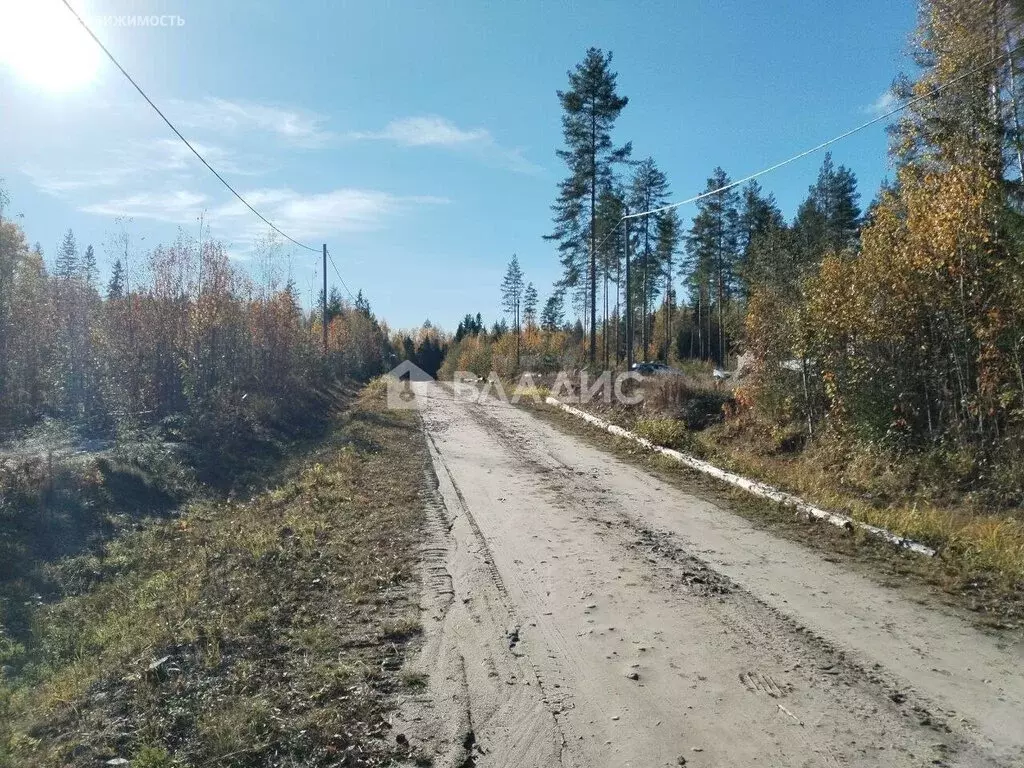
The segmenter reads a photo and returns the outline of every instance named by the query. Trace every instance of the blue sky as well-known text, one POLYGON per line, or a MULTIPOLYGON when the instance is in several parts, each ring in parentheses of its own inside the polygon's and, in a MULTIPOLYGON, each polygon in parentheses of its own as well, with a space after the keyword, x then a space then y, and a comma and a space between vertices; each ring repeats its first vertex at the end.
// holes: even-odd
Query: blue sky
MULTIPOLYGON (((675 200, 698 193, 716 164, 738 178, 865 121, 883 100, 894 75, 910 66, 903 52, 916 15, 912 0, 865 0, 853 4, 815 0, 677 0, 673 2, 423 2, 327 0, 77 0, 74 4, 148 93, 238 189, 290 235, 316 246, 326 241, 350 288, 363 288, 377 313, 395 327, 418 326, 425 318, 451 329, 467 311, 496 318, 500 278, 513 251, 544 299, 559 274, 553 245, 545 241, 556 184, 565 172, 553 152, 562 143, 556 91, 591 44, 613 51, 621 92, 631 99, 616 128, 617 141, 632 140, 637 159, 651 154, 668 175, 675 200), (108 16, 174 14, 182 26, 124 27, 108 16)), ((81 243, 93 243, 105 265, 104 245, 119 213, 133 216, 132 230, 145 246, 172 240, 179 226, 197 233, 200 212, 243 267, 262 226, 194 159, 114 68, 102 61, 92 81, 58 91, 39 88, 13 55, 0 56, 0 106, 5 136, 0 145, 0 171, 28 235, 51 256, 65 229, 72 227, 81 243)), ((865 205, 889 171, 884 130, 879 124, 834 147, 834 159, 857 172, 865 205)), ((816 175, 820 154, 761 179, 790 217, 816 175)), ((319 257, 295 249, 290 269, 307 301, 319 257)), ((2 10, 27 0, 0 0, 2 10)), ((34 48, 54 50, 45 36, 34 48)), ((30 29, 20 38, 35 44, 30 29)))

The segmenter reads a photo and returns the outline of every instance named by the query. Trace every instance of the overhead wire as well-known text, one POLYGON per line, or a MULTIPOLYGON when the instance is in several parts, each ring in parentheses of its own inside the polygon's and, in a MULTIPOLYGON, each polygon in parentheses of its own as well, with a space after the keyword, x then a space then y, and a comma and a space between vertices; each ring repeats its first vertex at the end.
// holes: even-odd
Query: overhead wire
POLYGON ((789 158, 742 178, 720 187, 671 204, 648 210, 626 215, 619 221, 661 213, 719 194, 758 178, 830 146, 891 117, 914 105, 930 98, 972 75, 1010 56, 1024 45, 1023 41, 1013 48, 1002 52, 997 56, 959 75, 924 94, 911 99, 896 107, 830 139, 822 142, 789 158))
POLYGON ((173 132, 198 159, 236 198, 269 227, 289 241, 299 247, 312 252, 319 252, 319 249, 311 247, 300 242, 283 231, 248 202, 201 154, 166 116, 91 29, 81 16, 77 13, 68 0, 62 0, 64 5, 103 52, 173 132))
POLYGON ((340 273, 328 248, 327 252, 328 258, 339 280, 347 293, 354 303, 357 300, 348 287, 340 273))
POLYGON ((681 201, 644 211, 624 215, 617 220, 615 225, 594 249, 598 251, 618 230, 620 225, 625 221, 665 212, 722 193, 772 172, 828 147, 861 131, 896 115, 913 105, 929 99, 957 83, 1010 56, 1024 46, 1023 40, 1012 48, 1002 52, 997 56, 967 71, 940 85, 926 93, 909 100, 851 129, 788 158, 749 175, 712 190, 704 192, 681 201))
MULTIPOLYGON (((715 189, 707 191, 683 200, 663 206, 622 216, 596 247, 597 251, 616 232, 622 222, 669 211, 722 193, 784 167, 830 146, 874 125, 886 120, 914 105, 930 98, 972 75, 1010 56, 1024 46, 1023 42, 990 60, 959 75, 926 93, 912 99, 849 130, 772 165, 715 189)), ((203 156, 167 117, 114 56, 67 0, 62 0, 64 5, 108 58, 171 130, 213 175, 250 211, 274 231, 295 245, 314 253, 320 250, 300 242, 283 231, 246 200, 203 156)), ((332 266, 349 296, 355 299, 328 252, 332 266)))

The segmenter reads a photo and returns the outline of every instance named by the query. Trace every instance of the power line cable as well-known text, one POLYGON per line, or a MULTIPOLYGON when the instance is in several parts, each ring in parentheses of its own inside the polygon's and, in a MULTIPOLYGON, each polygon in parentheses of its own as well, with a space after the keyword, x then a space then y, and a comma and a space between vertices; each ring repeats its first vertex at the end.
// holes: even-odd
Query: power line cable
POLYGON ((916 97, 858 126, 780 162, 714 190, 708 191, 684 200, 661 207, 624 216, 620 221, 661 213, 722 193, 783 167, 827 147, 897 114, 911 106, 934 96, 955 84, 1009 56, 1024 46, 1024 41, 986 62, 963 73, 923 95, 916 97))
POLYGON ((850 130, 773 165, 716 189, 702 193, 678 202, 650 210, 638 212, 621 217, 594 250, 599 250, 609 238, 614 235, 623 221, 660 213, 719 194, 746 183, 799 160, 889 118, 918 103, 934 96, 955 84, 1003 59, 1008 57, 1024 46, 1023 42, 984 63, 963 73, 923 95, 916 97, 850 130))
POLYGON ((257 210, 218 173, 163 113, 113 55, 70 4, 69 0, 61 0, 65 6, 110 60, 167 125, 188 148, 217 179, 240 201, 254 214, 273 230, 294 244, 308 251, 315 252, 320 251, 296 240, 284 232, 257 210))
POLYGON ((328 258, 338 278, 346 292, 353 301, 354 302, 357 300, 348 287, 341 275, 337 267, 329 250, 327 252, 328 258))

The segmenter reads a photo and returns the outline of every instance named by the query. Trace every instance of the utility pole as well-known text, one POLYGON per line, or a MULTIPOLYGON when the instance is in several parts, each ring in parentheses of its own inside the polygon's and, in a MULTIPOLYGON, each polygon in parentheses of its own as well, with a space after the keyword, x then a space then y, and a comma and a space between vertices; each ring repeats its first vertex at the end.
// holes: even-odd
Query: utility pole
POLYGON ((628 206, 625 207, 624 228, 624 238, 625 266, 626 270, 625 281, 626 319, 626 339, 627 361, 627 370, 631 370, 633 363, 633 341, 632 318, 632 302, 630 276, 631 269, 630 265, 629 238, 629 215, 628 206))
POLYGON ((322 250, 323 283, 322 306, 322 331, 323 349, 325 356, 328 348, 328 322, 327 311, 328 297, 327 292, 328 288, 327 271, 327 262, 328 256, 326 243, 324 243, 322 250))

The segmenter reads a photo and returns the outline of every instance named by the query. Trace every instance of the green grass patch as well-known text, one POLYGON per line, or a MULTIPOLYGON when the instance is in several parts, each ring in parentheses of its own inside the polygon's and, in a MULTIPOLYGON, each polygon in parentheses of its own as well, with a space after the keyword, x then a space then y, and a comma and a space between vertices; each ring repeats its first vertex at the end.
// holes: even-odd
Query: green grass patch
POLYGON ((33 611, 31 633, 19 647, 0 645, 10 668, 0 687, 0 766, 93 766, 118 757, 145 768, 194 765, 283 766, 380 765, 404 755, 388 733, 387 715, 393 694, 408 683, 399 676, 406 649, 419 632, 414 580, 422 512, 419 495, 426 453, 414 413, 386 411, 379 386, 334 420, 326 440, 291 467, 279 485, 241 500, 193 502, 177 519, 152 522, 110 544, 104 558, 87 562, 96 572, 89 588, 33 611))

